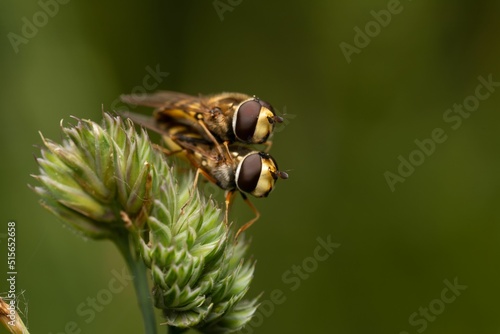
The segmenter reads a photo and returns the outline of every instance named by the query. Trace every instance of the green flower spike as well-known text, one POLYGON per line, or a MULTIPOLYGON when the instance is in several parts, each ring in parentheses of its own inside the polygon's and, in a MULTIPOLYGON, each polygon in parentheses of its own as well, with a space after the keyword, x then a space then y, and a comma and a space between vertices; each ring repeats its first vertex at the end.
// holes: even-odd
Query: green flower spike
POLYGON ((250 302, 242 300, 249 287, 254 271, 254 263, 242 261, 247 245, 242 238, 235 244, 233 235, 228 233, 228 228, 221 223, 220 212, 211 201, 205 203, 197 194, 185 207, 182 214, 176 203, 183 203, 189 198, 188 189, 193 180, 189 178, 184 186, 178 187, 173 182, 165 183, 159 196, 154 202, 151 214, 147 222, 150 231, 149 242, 142 240, 142 254, 147 266, 151 269, 154 284, 153 293, 156 307, 162 309, 168 325, 184 328, 196 327, 204 333, 227 333, 240 329, 248 322, 256 309, 256 299, 250 302))
POLYGON ((65 138, 60 145, 42 136, 44 146, 38 159, 40 174, 33 176, 42 184, 32 189, 41 197, 41 204, 79 234, 94 239, 110 239, 116 244, 125 258, 134 277, 134 283, 145 324, 145 333, 157 333, 152 302, 163 311, 167 326, 182 329, 195 328, 204 333, 228 333, 241 329, 251 318, 257 307, 257 300, 243 300, 253 276, 254 263, 242 260, 248 244, 241 238, 236 244, 232 234, 224 224, 218 206, 211 200, 207 200, 196 191, 192 195, 193 173, 182 174, 168 166, 163 154, 154 149, 145 131, 136 132, 131 121, 105 114, 102 126, 88 120, 77 120, 77 125, 62 128, 65 138), (151 270, 154 287, 150 295, 146 275, 147 268, 151 270))

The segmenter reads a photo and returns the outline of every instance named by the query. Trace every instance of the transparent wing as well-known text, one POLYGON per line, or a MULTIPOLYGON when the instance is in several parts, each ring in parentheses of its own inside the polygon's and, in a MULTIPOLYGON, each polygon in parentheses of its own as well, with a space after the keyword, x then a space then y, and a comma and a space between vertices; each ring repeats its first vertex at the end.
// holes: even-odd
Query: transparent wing
POLYGON ((135 105, 146 106, 157 108, 179 108, 188 105, 190 101, 192 102, 200 100, 198 99, 200 98, 193 96, 177 92, 169 91, 160 91, 150 94, 139 94, 121 95, 120 97, 123 102, 135 105))
POLYGON ((117 112, 118 114, 124 118, 128 118, 138 125, 140 125, 148 129, 164 135, 168 135, 168 131, 164 128, 160 127, 153 117, 126 111, 122 112, 117 112))
POLYGON ((214 160, 218 160, 216 152, 213 148, 212 143, 206 139, 196 130, 188 126, 179 123, 171 125, 170 127, 164 127, 157 123, 152 117, 131 112, 118 112, 122 117, 131 119, 136 124, 145 127, 145 128, 156 132, 169 138, 176 143, 179 147, 192 152, 196 152, 207 159, 214 160))

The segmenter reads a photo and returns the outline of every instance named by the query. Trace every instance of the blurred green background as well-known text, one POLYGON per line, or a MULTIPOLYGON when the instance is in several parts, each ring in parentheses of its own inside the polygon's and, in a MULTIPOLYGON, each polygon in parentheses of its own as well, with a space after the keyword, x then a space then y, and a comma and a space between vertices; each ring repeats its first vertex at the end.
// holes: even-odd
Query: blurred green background
MULTIPOLYGON (((77 309, 96 296, 125 265, 112 243, 82 240, 39 206, 37 197, 26 186, 35 182, 29 175, 38 171, 33 156, 39 154, 39 130, 50 139, 61 140, 59 120, 71 121, 70 115, 100 121, 102 111, 123 108, 118 95, 140 90, 150 70, 160 70, 156 88, 196 94, 237 91, 254 94, 272 103, 288 119, 275 135, 272 153, 291 178, 279 182, 270 198, 253 201, 263 216, 247 233, 254 240, 249 252, 259 261, 249 296, 262 294, 263 306, 246 333, 500 333, 500 223, 499 219, 500 183, 500 87, 480 88, 479 76, 500 83, 500 2, 494 0, 470 1, 329 1, 128 1, 25 1, 3 0, 0 6, 0 63, 1 223, 1 291, 5 291, 6 256, 5 237, 7 221, 17 222, 17 285, 32 333, 143 333, 142 325, 131 283, 90 318, 79 315, 77 309), (397 175, 401 157, 419 165, 401 181, 390 186, 385 178, 388 171, 397 175), (446 111, 465 100, 474 110, 466 118, 446 111), (442 128, 447 140, 432 147, 428 140, 434 129, 442 128), (327 254, 318 238, 336 243, 333 254, 327 254), (427 142, 430 155, 420 154, 415 140, 427 142), (476 88, 485 96, 482 100, 475 99, 476 88), (460 284, 454 294, 447 285, 460 284), (27 22, 39 24, 30 31, 27 22), (349 44, 347 58, 341 49, 349 44), (72 322, 80 332, 66 327, 72 322), (369 35, 360 35, 367 27, 369 35)), ((231 215, 240 224, 251 216, 247 207, 238 200, 231 215)))

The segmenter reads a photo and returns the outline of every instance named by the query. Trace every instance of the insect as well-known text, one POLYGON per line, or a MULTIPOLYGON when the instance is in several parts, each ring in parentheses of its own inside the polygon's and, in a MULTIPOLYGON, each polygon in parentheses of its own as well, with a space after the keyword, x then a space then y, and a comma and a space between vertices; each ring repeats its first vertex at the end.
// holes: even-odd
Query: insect
POLYGON ((169 123, 173 120, 178 123, 184 124, 195 129, 207 139, 217 145, 222 142, 226 147, 233 142, 240 142, 248 144, 270 144, 269 139, 274 129, 276 123, 283 123, 283 118, 277 115, 270 104, 258 98, 239 93, 225 93, 203 96, 193 96, 181 93, 168 91, 161 91, 150 95, 122 95, 121 99, 126 103, 151 107, 155 108, 154 117, 158 123, 169 123))
POLYGON ((235 143, 228 145, 222 156, 217 147, 194 128, 181 122, 161 123, 150 117, 125 111, 122 115, 129 118, 136 123, 163 135, 165 143, 172 152, 184 152, 187 159, 197 170, 194 183, 195 188, 200 173, 207 179, 226 191, 225 198, 225 221, 227 225, 229 208, 236 192, 240 193, 243 199, 254 213, 255 217, 240 227, 236 234, 236 238, 260 218, 260 213, 250 201, 246 194, 256 197, 267 197, 274 188, 276 182, 279 178, 288 179, 288 173, 279 170, 276 160, 268 153, 254 150, 250 146, 239 143, 235 143))

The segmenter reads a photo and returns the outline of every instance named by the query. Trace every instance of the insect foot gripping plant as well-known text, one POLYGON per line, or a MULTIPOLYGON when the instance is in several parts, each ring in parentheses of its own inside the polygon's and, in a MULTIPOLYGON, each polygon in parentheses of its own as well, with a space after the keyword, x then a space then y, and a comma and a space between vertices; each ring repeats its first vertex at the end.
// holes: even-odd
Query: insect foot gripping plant
POLYGON ((257 300, 243 300, 253 276, 254 262, 242 259, 248 245, 242 237, 236 244, 233 234, 223 222, 219 209, 213 200, 206 199, 198 193, 192 195, 193 173, 182 174, 168 165, 163 154, 154 149, 145 131, 136 132, 131 121, 105 114, 102 126, 88 120, 78 120, 75 126, 61 127, 65 137, 61 145, 42 137, 44 146, 38 159, 40 174, 34 176, 42 185, 31 188, 41 196, 41 204, 84 237, 95 239, 109 239, 115 243, 123 255, 134 278, 134 282, 147 333, 156 333, 157 326, 152 305, 162 310, 168 328, 176 333, 193 327, 203 333, 227 333, 239 330, 249 322, 257 307, 257 300), (147 280, 149 270, 154 285, 150 294, 147 280))

